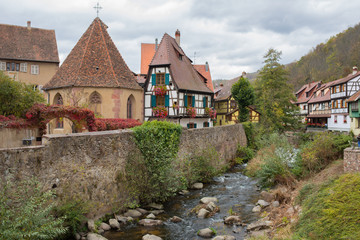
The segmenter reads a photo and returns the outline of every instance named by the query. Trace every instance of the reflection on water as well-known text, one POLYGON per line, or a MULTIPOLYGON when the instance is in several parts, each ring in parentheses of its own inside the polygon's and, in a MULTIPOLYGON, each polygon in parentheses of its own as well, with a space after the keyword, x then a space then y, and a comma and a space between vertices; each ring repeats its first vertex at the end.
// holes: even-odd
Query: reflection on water
POLYGON ((259 194, 254 180, 245 176, 241 172, 241 167, 234 167, 231 172, 227 173, 222 176, 214 178, 214 182, 208 185, 205 185, 204 189, 200 190, 191 191, 189 195, 183 196, 177 196, 169 202, 165 204, 165 213, 156 217, 164 221, 164 225, 155 227, 144 227, 134 224, 124 227, 118 232, 112 231, 106 232, 104 236, 110 240, 141 240, 143 235, 149 234, 153 234, 163 238, 165 240, 182 240, 203 239, 197 236, 198 230, 209 227, 213 228, 217 231, 217 235, 232 235, 239 239, 243 239, 245 235, 245 228, 237 226, 228 226, 223 224, 223 218, 229 215, 229 210, 239 213, 244 222, 248 223, 256 220, 258 216, 251 211, 258 198, 259 194), (216 197, 220 201, 216 204, 220 207, 220 211, 210 218, 204 219, 198 219, 195 214, 189 212, 197 205, 202 197, 216 197), (173 223, 168 220, 175 215, 184 219, 179 223, 173 223))

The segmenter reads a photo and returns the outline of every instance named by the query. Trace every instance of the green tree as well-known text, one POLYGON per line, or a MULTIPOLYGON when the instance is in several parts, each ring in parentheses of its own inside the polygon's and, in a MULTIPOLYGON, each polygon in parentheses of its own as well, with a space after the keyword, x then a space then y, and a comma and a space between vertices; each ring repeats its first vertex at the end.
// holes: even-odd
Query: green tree
POLYGON ((0 71, 0 115, 4 115, 6 116, 10 115, 14 115, 18 117, 23 116, 30 107, 35 103, 41 103, 45 102, 45 101, 42 95, 38 90, 34 90, 32 86, 21 83, 13 80, 0 71))
POLYGON ((265 54, 265 64, 261 70, 256 81, 256 93, 257 105, 261 114, 260 118, 260 122, 263 127, 269 131, 277 130, 282 131, 288 128, 292 128, 296 127, 299 121, 297 117, 298 107, 294 105, 291 101, 295 101, 295 97, 292 90, 292 86, 288 82, 288 73, 283 65, 279 63, 282 53, 272 48, 265 54))
POLYGON ((233 97, 237 102, 239 110, 239 115, 238 117, 240 122, 244 122, 248 121, 249 117, 249 110, 246 108, 250 105, 254 104, 255 97, 253 88, 250 84, 248 80, 242 76, 241 76, 237 82, 232 86, 231 91, 233 97))

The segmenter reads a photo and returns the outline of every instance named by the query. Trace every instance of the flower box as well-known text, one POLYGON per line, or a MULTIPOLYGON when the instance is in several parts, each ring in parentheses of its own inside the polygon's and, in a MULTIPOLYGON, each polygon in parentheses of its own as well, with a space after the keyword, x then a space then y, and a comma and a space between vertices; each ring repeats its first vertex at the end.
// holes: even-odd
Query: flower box
POLYGON ((212 119, 216 119, 216 114, 217 114, 215 109, 206 107, 205 109, 205 113, 212 119))
POLYGON ((163 106, 157 106, 159 107, 154 107, 153 110, 153 116, 161 118, 166 118, 168 114, 167 108, 163 106))
POLYGON ((155 86, 154 89, 155 95, 158 96, 165 96, 166 94, 167 89, 166 86, 155 86))
POLYGON ((196 112, 196 108, 192 107, 187 107, 186 112, 188 116, 189 114, 190 118, 195 118, 197 113, 196 112))

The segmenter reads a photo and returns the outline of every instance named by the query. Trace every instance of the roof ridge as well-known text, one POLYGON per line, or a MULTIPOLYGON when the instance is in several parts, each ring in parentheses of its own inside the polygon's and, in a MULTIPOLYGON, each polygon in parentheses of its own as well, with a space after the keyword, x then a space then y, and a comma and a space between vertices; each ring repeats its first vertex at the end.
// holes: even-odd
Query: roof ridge
POLYGON ((85 57, 86 51, 88 47, 89 41, 90 43, 91 35, 92 35, 94 30, 94 27, 95 23, 94 25, 95 19, 92 24, 92 25, 89 36, 87 40, 86 45, 83 52, 81 59, 81 61, 80 65, 78 69, 78 73, 76 74, 77 78, 75 78, 75 80, 73 84, 74 85, 76 85, 77 80, 79 80, 79 74, 85 57))
POLYGON ((103 30, 101 26, 101 20, 99 19, 100 30, 101 32, 102 39, 106 48, 106 52, 108 57, 108 59, 110 63, 112 72, 113 72, 113 77, 114 75, 115 80, 119 86, 120 86, 119 82, 116 76, 114 68, 110 55, 108 47, 105 40, 103 30))

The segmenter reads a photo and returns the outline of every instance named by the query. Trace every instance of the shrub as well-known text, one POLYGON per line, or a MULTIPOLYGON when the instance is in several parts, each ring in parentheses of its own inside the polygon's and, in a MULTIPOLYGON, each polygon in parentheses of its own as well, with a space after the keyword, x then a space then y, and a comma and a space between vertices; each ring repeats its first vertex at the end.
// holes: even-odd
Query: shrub
POLYGON ((46 240, 55 239, 66 233, 67 229, 62 226, 65 218, 56 218, 52 213, 54 205, 52 202, 54 195, 52 191, 42 191, 42 185, 37 181, 33 179, 20 182, 15 186, 10 180, 6 181, 0 190, 0 240, 16 240, 20 239, 37 240, 41 239, 46 240))
POLYGON ((179 169, 175 169, 173 161, 176 157, 178 150, 182 128, 181 126, 176 124, 165 121, 153 121, 149 122, 146 122, 142 125, 134 128, 135 142, 141 152, 141 156, 130 155, 125 166, 126 171, 125 176, 128 182, 128 189, 134 201, 138 200, 144 203, 147 203, 153 201, 165 201, 168 197, 173 196, 177 189, 181 187, 180 173, 179 169))
POLYGON ((237 160, 243 162, 241 163, 245 163, 247 162, 253 158, 255 154, 253 149, 249 147, 238 145, 237 152, 237 158, 240 158, 237 160))
POLYGON ((119 129, 123 129, 132 128, 136 126, 140 126, 141 124, 138 120, 132 119, 105 119, 99 118, 95 120, 95 124, 97 128, 97 131, 115 130, 119 129))
POLYGON ((257 123, 247 122, 243 122, 245 123, 242 123, 246 136, 247 140, 247 146, 253 149, 255 149, 256 148, 255 141, 257 133, 256 129, 258 125, 257 123))
POLYGON ((346 174, 337 179, 324 184, 320 187, 319 191, 315 192, 304 201, 303 208, 303 212, 297 226, 295 236, 299 239, 360 239, 360 230, 359 225, 360 213, 359 209, 360 193, 360 173, 354 174, 346 174))

